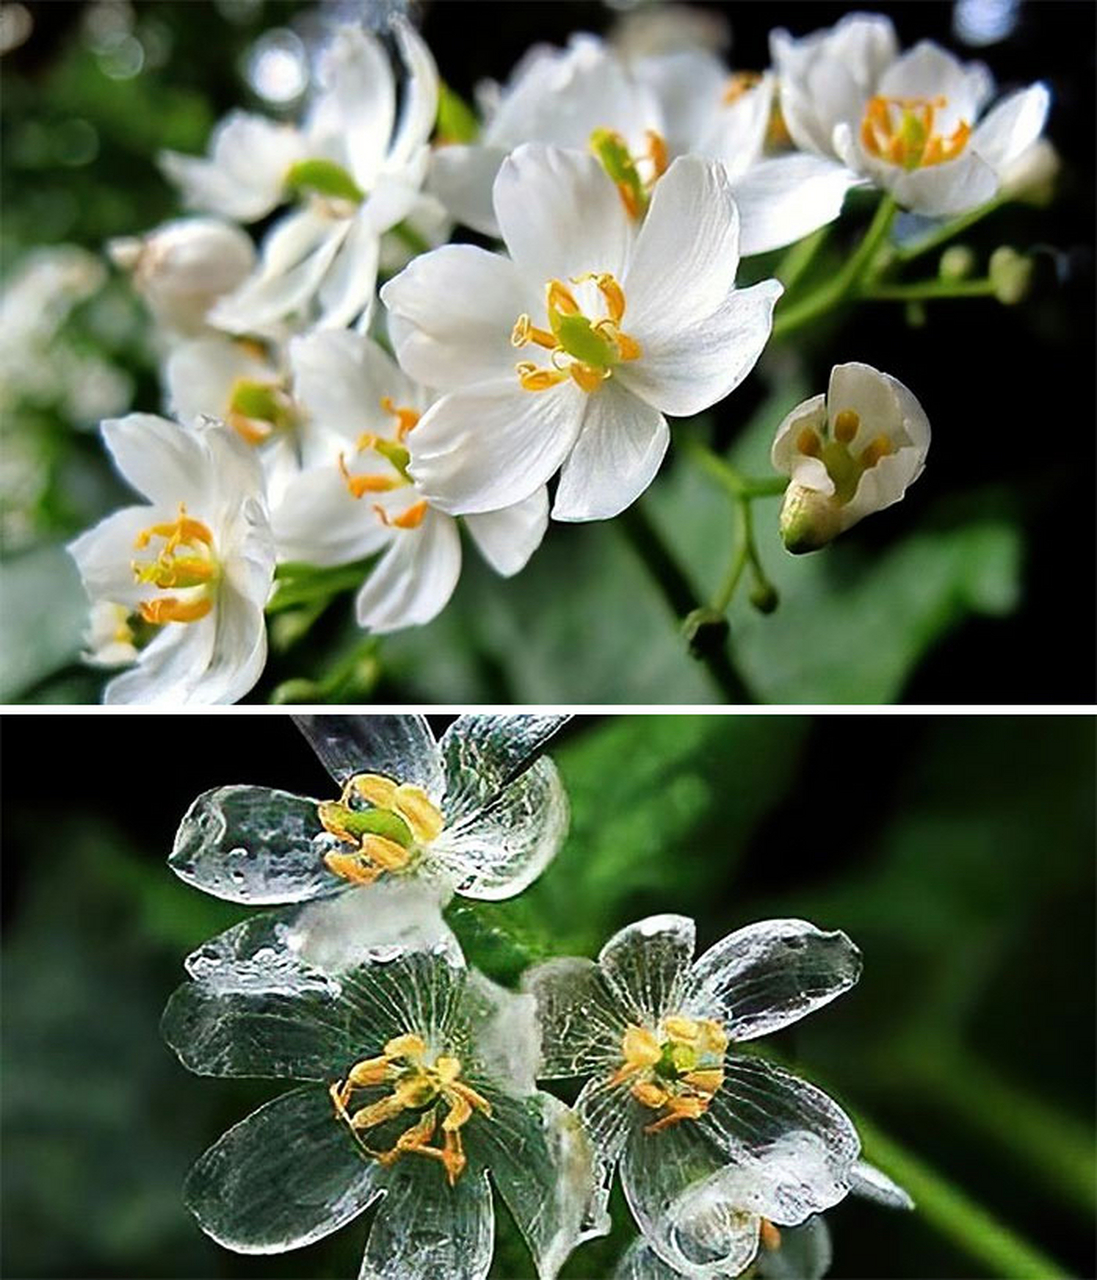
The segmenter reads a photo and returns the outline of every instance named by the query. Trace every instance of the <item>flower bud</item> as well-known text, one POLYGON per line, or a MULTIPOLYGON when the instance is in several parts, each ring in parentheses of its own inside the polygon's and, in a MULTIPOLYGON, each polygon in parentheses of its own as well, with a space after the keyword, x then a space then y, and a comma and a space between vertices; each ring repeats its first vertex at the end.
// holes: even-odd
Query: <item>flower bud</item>
POLYGON ((939 275, 942 280, 953 281, 958 281, 970 276, 975 266, 975 254, 970 247, 963 245, 952 245, 942 253, 939 263, 939 275))
POLYGON ((991 255, 988 272, 997 300, 1006 305, 1016 305, 1027 295, 1031 281, 1033 266, 1032 260, 1023 256, 1008 246, 1001 246, 991 255))
POLYGON ((820 549, 835 538, 842 530, 841 512, 830 496, 820 491, 792 482, 786 489, 779 519, 779 529, 786 549, 793 554, 802 554, 820 549))
POLYGON ((777 609, 779 602, 779 594, 770 582, 758 582, 752 589, 749 596, 750 603, 759 612, 767 615, 772 613, 777 609))
POLYGON ((1015 200, 1042 207, 1050 203, 1054 195, 1055 183, 1061 168, 1061 159, 1055 147, 1045 138, 1040 138, 1009 166, 1001 178, 1000 197, 1015 200))

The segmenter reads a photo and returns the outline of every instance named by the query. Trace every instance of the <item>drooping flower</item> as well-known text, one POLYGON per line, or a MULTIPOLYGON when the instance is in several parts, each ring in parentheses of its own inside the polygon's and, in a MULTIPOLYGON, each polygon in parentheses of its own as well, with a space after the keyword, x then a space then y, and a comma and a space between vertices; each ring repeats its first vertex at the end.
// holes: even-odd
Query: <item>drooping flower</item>
POLYGON ((794 409, 780 424, 771 450, 774 469, 791 477, 780 515, 781 534, 786 548, 794 554, 818 549, 868 514, 898 502, 922 472, 930 442, 930 425, 916 397, 897 379, 858 362, 833 366, 827 394, 814 396, 794 409))
POLYGON ((767 198, 773 233, 763 237, 771 248, 785 241, 788 218, 801 236, 837 217, 846 188, 868 182, 889 192, 902 207, 927 216, 954 216, 989 201, 1026 151, 1037 142, 1050 105, 1047 87, 1040 83, 1010 94, 979 119, 994 90, 991 75, 983 64, 964 64, 933 42, 922 41, 900 57, 892 23, 882 16, 853 14, 831 28, 796 40, 780 29, 771 35, 771 55, 779 79, 781 112, 789 134, 802 153, 765 161, 751 177, 767 198))
MULTIPOLYGON (((272 521, 281 557, 318 565, 342 564, 383 552, 358 594, 356 606, 359 624, 380 633, 431 621, 447 603, 461 574, 462 552, 457 522, 425 500, 408 471, 410 436, 434 396, 405 375, 374 341, 350 332, 324 332, 293 340, 289 348, 295 395, 313 438, 307 467, 287 485, 273 509, 272 521)), ((495 512, 466 517, 467 529, 486 560, 502 575, 518 573, 542 539, 548 518, 547 494, 543 485, 522 502, 495 512)))
POLYGON ((359 1275, 369 1279, 445 1276, 457 1280, 481 1280, 491 1265, 494 1217, 491 1183, 508 1208, 532 1253, 539 1278, 551 1280, 582 1235, 581 1224, 591 1190, 589 1141, 570 1109, 535 1087, 536 1043, 532 1000, 493 985, 446 950, 413 951, 385 960, 370 960, 333 975, 285 951, 257 948, 242 925, 215 967, 192 956, 192 980, 176 992, 164 1013, 163 1034, 188 1069, 204 1075, 274 1077, 306 1082, 261 1107, 229 1131, 198 1160, 187 1180, 184 1199, 203 1230, 220 1244, 241 1253, 277 1253, 307 1245, 335 1231, 378 1201, 359 1275))
POLYGON ((400 116, 397 121, 397 88, 386 51, 376 36, 353 25, 339 28, 320 62, 320 90, 301 129, 236 111, 215 130, 209 159, 167 153, 161 160, 167 174, 181 185, 188 205, 245 222, 259 219, 289 201, 297 206, 267 234, 258 271, 211 312, 212 323, 233 332, 265 332, 287 320, 303 317, 324 327, 342 327, 370 309, 383 235, 434 202, 420 192, 429 157, 428 141, 437 108, 437 72, 428 49, 408 22, 396 17, 392 26, 406 71, 400 116))
POLYGON ((737 387, 754 365, 770 334, 772 310, 782 288, 773 280, 740 291, 733 287, 738 259, 738 217, 722 166, 689 156, 676 161, 657 184, 639 231, 595 157, 535 143, 517 149, 501 167, 495 186, 495 206, 510 258, 466 246, 449 246, 418 258, 382 290, 400 363, 413 377, 446 393, 420 421, 412 438, 410 472, 429 502, 454 514, 496 510, 526 499, 562 467, 552 515, 563 520, 607 519, 627 507, 655 477, 670 438, 664 413, 685 416, 702 411, 737 387))
POLYGON ((274 549, 259 466, 232 431, 217 423, 192 430, 153 415, 132 414, 103 423, 103 437, 120 473, 147 501, 113 513, 69 545, 94 609, 102 600, 124 608, 135 624, 156 634, 136 655, 136 665, 107 684, 103 698, 108 703, 203 704, 235 702, 256 682, 266 659, 265 605, 273 582, 274 549))
POLYGON ((837 1105, 817 1088, 758 1058, 729 1052, 729 1046, 778 1030, 833 999, 855 983, 860 973, 860 954, 843 932, 824 933, 802 920, 775 920, 748 926, 724 938, 693 963, 695 932, 691 919, 664 914, 621 929, 603 948, 597 960, 555 959, 526 972, 525 987, 536 996, 543 1030, 541 1078, 588 1077, 575 1105, 594 1141, 606 1195, 617 1164, 633 1218, 661 1258, 679 1271, 698 1276, 741 1271, 756 1254, 763 1221, 792 1226, 840 1201, 848 1191, 859 1144, 853 1125, 837 1105))
POLYGON ((536 753, 567 718, 559 715, 460 716, 437 742, 421 715, 296 716, 300 727, 339 788, 339 799, 316 800, 258 786, 222 786, 197 797, 179 827, 169 865, 182 879, 220 898, 259 905, 296 902, 371 889, 380 880, 413 878, 437 882, 447 891, 482 899, 503 899, 517 894, 540 874, 563 842, 568 816, 566 795, 552 760, 536 753))

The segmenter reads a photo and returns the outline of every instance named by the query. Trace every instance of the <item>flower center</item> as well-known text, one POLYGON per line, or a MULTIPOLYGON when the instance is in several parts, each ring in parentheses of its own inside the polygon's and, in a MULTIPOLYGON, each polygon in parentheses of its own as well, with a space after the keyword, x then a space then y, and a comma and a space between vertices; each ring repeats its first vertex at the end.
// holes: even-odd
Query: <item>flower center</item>
POLYGON ((571 279, 572 285, 592 280, 600 293, 605 316, 592 322, 582 311, 571 290, 561 280, 553 279, 546 285, 546 307, 549 331, 533 326, 529 315, 524 313, 517 318, 511 336, 511 344, 519 349, 531 343, 550 351, 550 367, 539 366, 528 360, 515 365, 521 386, 528 391, 542 391, 570 378, 586 392, 591 392, 612 375, 613 366, 620 362, 637 359, 642 353, 639 344, 619 328, 626 306, 624 291, 611 273, 588 273, 571 279))
MULTIPOLYGON (((233 382, 223 416, 225 422, 237 432, 246 443, 253 446, 262 444, 278 432, 291 430, 297 423, 292 399, 277 380, 240 377, 233 382)), ((266 353, 260 345, 245 339, 237 343, 248 354, 260 360, 265 358, 266 353)))
POLYGON ((325 830, 347 848, 326 852, 323 860, 330 871, 354 884, 369 885, 385 872, 401 873, 409 869, 422 848, 438 837, 445 825, 443 815, 421 787, 410 784, 400 784, 380 774, 359 774, 351 778, 344 787, 340 800, 320 802, 317 814, 325 830))
POLYGON ((935 112, 948 105, 945 97, 904 99, 875 96, 868 101, 861 127, 861 143, 870 154, 911 170, 953 160, 963 151, 971 135, 971 126, 963 120, 948 137, 934 131, 935 112))
POLYGON ((711 1019, 695 1019, 678 1015, 669 1015, 663 1019, 657 1032, 632 1024, 627 1026, 622 1039, 622 1065, 607 1082, 606 1087, 614 1087, 628 1080, 632 1081, 630 1093, 641 1105, 662 1114, 644 1129, 646 1133, 655 1133, 687 1119, 697 1119, 706 1111, 712 1098, 723 1083, 723 1056, 729 1040, 720 1023, 711 1019))
POLYGON ((592 132, 589 145, 610 178, 616 186, 626 210, 631 218, 638 220, 646 211, 653 187, 668 167, 668 150, 664 138, 654 130, 645 131, 646 146, 644 151, 634 156, 629 152, 626 142, 620 134, 610 129, 600 128, 592 132))
POLYGON ((854 410, 844 409, 835 416, 832 437, 824 424, 822 435, 811 427, 804 428, 797 437, 796 448, 804 456, 820 458, 835 486, 834 501, 841 505, 848 503, 855 495, 863 473, 877 464, 881 458, 895 452, 896 446, 888 435, 881 433, 855 452, 850 447, 860 428, 860 417, 854 410))
POLYGON ((461 1130, 476 1110, 490 1117, 491 1107, 487 1100, 460 1079, 462 1064, 457 1057, 438 1055, 430 1062, 426 1043, 416 1034, 405 1034, 388 1041, 380 1057, 362 1060, 352 1067, 345 1081, 331 1085, 330 1092, 337 1118, 347 1123, 362 1149, 384 1166, 392 1166, 403 1154, 417 1154, 441 1161, 449 1183, 452 1187, 468 1163, 462 1148, 461 1130), (360 1135, 381 1125, 413 1116, 417 1117, 386 1150, 371 1149, 360 1135), (355 1092, 380 1088, 386 1093, 351 1112, 355 1092), (440 1126, 443 1140, 442 1147, 429 1145, 440 1126))
POLYGON ((160 591, 182 591, 182 595, 161 595, 139 603, 138 612, 145 622, 156 625, 171 622, 193 622, 205 617, 212 608, 212 597, 220 572, 214 553, 212 533, 205 524, 187 516, 185 504, 180 503, 178 519, 173 522, 149 526, 137 535, 133 546, 138 550, 149 549, 154 542, 161 545, 153 560, 132 560, 131 565, 137 582, 150 584, 160 591))
MULTIPOLYGON (((372 452, 389 462, 397 474, 376 472, 353 474, 348 470, 345 454, 341 452, 338 461, 339 470, 352 497, 359 499, 368 494, 389 492, 413 484, 407 471, 410 455, 403 442, 410 431, 418 424, 420 413, 409 406, 396 406, 390 397, 381 398, 381 407, 396 419, 395 439, 387 439, 370 432, 363 433, 356 442, 356 455, 372 452)), ((374 505, 374 511, 383 524, 396 528, 409 529, 419 527, 427 512, 428 504, 424 501, 417 501, 400 514, 392 517, 381 505, 374 505)))
POLYGON ((351 216, 366 196, 347 170, 335 162, 327 159, 307 159, 294 163, 286 173, 284 181, 288 193, 292 196, 311 197, 324 203, 335 216, 351 216))

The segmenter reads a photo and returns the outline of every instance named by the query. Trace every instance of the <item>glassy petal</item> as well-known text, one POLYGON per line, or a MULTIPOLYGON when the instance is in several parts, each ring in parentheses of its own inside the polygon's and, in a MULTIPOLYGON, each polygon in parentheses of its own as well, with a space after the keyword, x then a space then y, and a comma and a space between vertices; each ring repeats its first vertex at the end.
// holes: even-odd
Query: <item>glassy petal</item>
POLYGON ((295 715, 293 719, 335 781, 342 785, 356 774, 368 772, 379 773, 398 782, 419 785, 433 797, 440 797, 443 790, 442 767, 438 747, 425 717, 420 715, 295 715))
POLYGON ((542 486, 526 499, 497 511, 472 514, 464 518, 466 527, 481 553, 494 570, 504 576, 511 576, 521 570, 542 541, 548 522, 548 498, 546 489, 542 486))
POLYGON ((478 809, 456 825, 448 826, 431 845, 430 857, 445 866, 456 880, 455 891, 467 897, 485 900, 499 900, 515 896, 536 879, 561 847, 568 827, 569 813, 566 793, 552 760, 543 757, 532 765, 485 808, 478 809))
POLYGON ((907 1191, 896 1183, 881 1170, 866 1162, 858 1160, 852 1166, 850 1177, 850 1188, 852 1193, 890 1208, 911 1210, 915 1207, 915 1203, 907 1191))
POLYGON ((590 1075, 609 1078, 622 1061, 621 1047, 627 1019, 617 1009, 597 966, 586 958, 562 957, 549 960, 527 969, 522 978, 523 989, 535 996, 542 1033, 540 1078, 551 1079, 590 1075))
POLYGON ((748 1040, 779 1030, 832 1000, 854 985, 861 973, 861 954, 843 931, 824 932, 801 920, 772 920, 749 925, 720 940, 700 957, 689 975, 687 1000, 691 1007, 721 1019, 732 1042, 748 1040))
POLYGON ((830 1234, 822 1215, 815 1215, 799 1226, 781 1228, 779 1248, 774 1249, 762 1248, 756 1260, 757 1274, 762 1280, 821 1280, 830 1270, 833 1254, 830 1234))
POLYGON ((445 810, 448 823, 457 822, 490 803, 527 768, 550 739, 571 717, 566 714, 537 715, 525 713, 502 715, 473 714, 461 715, 447 728, 439 743, 445 774, 445 810))
POLYGON ((695 923, 685 916, 666 914, 649 917, 623 928, 606 943, 598 957, 599 968, 629 1021, 654 1026, 667 1013, 677 1012, 686 989, 687 975, 695 947, 695 923))
POLYGON ((221 1245, 241 1253, 274 1253, 306 1245, 327 1236, 363 1211, 377 1196, 380 1166, 362 1156, 345 1124, 338 1120, 325 1087, 308 1085, 269 1102, 226 1133, 194 1165, 184 1188, 184 1200, 203 1230, 221 1245))
POLYGON ((398 951, 393 947, 388 958, 365 964, 340 977, 344 997, 351 1009, 351 1032, 364 1057, 379 1054, 387 1041, 398 1034, 415 1033, 430 1043, 445 1043, 458 1056, 469 1055, 468 1033, 459 1027, 463 1017, 467 1023, 466 971, 461 956, 442 944, 429 951, 398 951))
POLYGON ((530 1096, 536 1092, 540 1053, 540 1029, 538 1025, 536 1000, 530 993, 513 991, 492 981, 476 970, 470 970, 463 989, 461 1015, 467 1024, 470 1046, 468 1052, 467 1073, 490 1083, 511 1097, 530 1096))
POLYGON ((324 830, 318 818, 317 801, 277 790, 248 786, 227 786, 205 792, 195 800, 180 824, 168 864, 182 880, 218 897, 254 905, 294 902, 339 891, 346 884, 326 869, 322 855, 336 843, 324 830))
POLYGON ((680 1273, 663 1261, 643 1236, 639 1236, 629 1247, 619 1261, 613 1273, 613 1280, 679 1280, 680 1273))

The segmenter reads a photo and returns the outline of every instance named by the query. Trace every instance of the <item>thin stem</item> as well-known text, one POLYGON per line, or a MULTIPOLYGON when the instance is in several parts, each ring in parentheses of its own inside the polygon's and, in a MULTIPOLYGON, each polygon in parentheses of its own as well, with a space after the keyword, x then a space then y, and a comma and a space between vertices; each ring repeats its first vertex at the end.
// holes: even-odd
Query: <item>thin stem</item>
POLYGON ((829 223, 794 244, 785 252, 774 273, 784 286, 787 293, 791 291, 810 265, 829 233, 830 229, 829 223))
MULTIPOLYGON (((660 534, 648 518, 640 503, 634 503, 613 522, 622 531, 658 586, 666 602, 677 618, 683 622, 690 615, 703 608, 702 603, 660 534)), ((723 694, 726 702, 736 704, 750 704, 755 700, 730 660, 725 636, 719 644, 707 644, 696 653, 723 694)))
POLYGON ((681 439, 682 446, 698 463, 705 470, 733 496, 751 499, 783 494, 789 483, 785 476, 744 477, 735 466, 711 449, 695 436, 685 435, 681 439))
POLYGON ((989 202, 970 211, 942 225, 925 238, 910 245, 896 248, 896 257, 903 262, 911 261, 947 242, 987 216, 1006 202, 1006 197, 999 196, 989 202))
POLYGON ((713 599, 711 606, 717 614, 725 614, 730 604, 748 561, 752 547, 752 526, 750 502, 736 497, 733 501, 736 527, 736 551, 723 584, 713 599))
POLYGON ((972 297, 991 297, 996 295, 996 286, 988 277, 969 281, 932 280, 901 284, 870 285, 858 291, 858 297, 868 300, 885 300, 908 301, 972 297))

